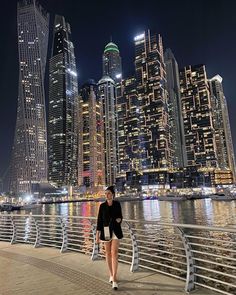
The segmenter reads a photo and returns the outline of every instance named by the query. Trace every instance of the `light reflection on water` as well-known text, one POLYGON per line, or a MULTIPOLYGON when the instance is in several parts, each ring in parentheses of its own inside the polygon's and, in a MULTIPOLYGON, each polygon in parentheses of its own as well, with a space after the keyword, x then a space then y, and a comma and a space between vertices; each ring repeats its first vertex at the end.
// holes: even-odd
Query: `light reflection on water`
MULTIPOLYGON (((221 201, 216 201, 209 199, 204 199, 200 200, 176 201, 161 201, 155 200, 133 201, 127 201, 121 202, 122 209, 124 218, 128 219, 167 222, 181 223, 186 224, 192 224, 216 226, 236 225, 236 201, 231 201, 227 202, 221 201)), ((52 204, 44 205, 40 208, 31 210, 33 214, 60 215, 69 216, 97 216, 99 204, 98 202, 79 202, 77 203, 72 203, 52 204)), ((22 214, 29 212, 27 211, 21 211, 22 214)))

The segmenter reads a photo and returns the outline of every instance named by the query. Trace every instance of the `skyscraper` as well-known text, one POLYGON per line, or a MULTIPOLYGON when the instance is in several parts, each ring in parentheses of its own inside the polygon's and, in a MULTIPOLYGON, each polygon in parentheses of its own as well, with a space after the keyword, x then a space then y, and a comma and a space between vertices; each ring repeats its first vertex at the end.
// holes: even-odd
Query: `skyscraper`
POLYGON ((134 38, 135 46, 135 67, 137 91, 140 104, 140 112, 139 116, 140 122, 140 131, 139 135, 140 141, 140 147, 139 147, 141 170, 147 174, 143 179, 143 183, 148 184, 158 184, 166 182, 164 174, 160 176, 159 171, 167 171, 171 166, 170 134, 169 129, 168 102, 168 94, 166 88, 166 75, 163 52, 162 38, 153 34, 152 36, 149 30, 139 35, 134 38))
POLYGON ((48 27, 49 17, 45 10, 34 0, 22 0, 18 2, 17 11, 18 46, 19 62, 19 76, 18 99, 17 116, 15 133, 10 172, 11 173, 10 190, 17 194, 31 193, 33 184, 47 181, 47 142, 46 125, 45 102, 44 82, 48 40, 48 27))
POLYGON ((173 153, 173 168, 181 168, 186 166, 186 153, 185 146, 183 125, 182 110, 180 94, 179 77, 179 70, 177 62, 171 50, 167 49, 164 55, 166 68, 167 78, 167 88, 169 96, 169 116, 171 139, 171 149, 173 153))
POLYGON ((49 170, 49 181, 59 186, 68 185, 77 185, 78 179, 78 93, 78 87, 76 65, 73 44, 71 40, 71 34, 70 25, 65 20, 63 16, 56 15, 54 24, 52 56, 50 59, 49 70, 49 113, 48 136, 49 170))
MULTIPOLYGON (((131 77, 124 80, 117 84, 117 113, 118 121, 117 125, 118 141, 118 163, 117 184, 119 187, 121 183, 125 183, 127 179, 128 173, 137 174, 141 171, 140 162, 140 155, 139 151, 140 145, 140 102, 138 98, 136 87, 136 81, 134 77, 131 77)), ((136 183, 134 183, 133 186, 137 187, 136 183)), ((124 188, 120 187, 120 191, 124 188)))
POLYGON ((79 186, 85 188, 89 192, 94 193, 103 190, 105 183, 104 168, 105 164, 104 153, 104 125, 103 118, 102 101, 98 95, 97 85, 94 80, 90 80, 84 84, 80 90, 79 97, 79 149, 78 174, 79 186))
POLYGON ((213 120, 215 132, 216 144, 217 155, 218 163, 218 168, 223 171, 229 169, 232 173, 233 179, 235 182, 235 162, 234 151, 231 133, 229 118, 227 103, 226 99, 224 95, 222 83, 223 78, 219 75, 217 75, 210 79, 209 78, 209 83, 212 102, 213 107, 214 111, 213 114, 213 120))
POLYGON ((115 82, 117 82, 121 81, 122 75, 122 67, 120 53, 118 47, 115 43, 111 42, 109 42, 105 47, 103 55, 103 76, 108 76, 112 78, 115 82))
POLYGON ((182 109, 184 124, 184 129, 187 158, 187 166, 193 166, 199 169, 211 170, 217 167, 218 165, 215 136, 213 121, 212 103, 210 93, 205 66, 203 65, 197 65, 193 66, 188 66, 181 70, 180 71, 180 86, 182 105, 182 109))
POLYGON ((115 86, 115 82, 108 76, 104 76, 98 83, 99 96, 102 101, 103 107, 104 136, 105 166, 105 182, 107 186, 114 185, 116 181, 117 169, 117 125, 116 104, 116 100, 115 95, 116 91, 115 86))

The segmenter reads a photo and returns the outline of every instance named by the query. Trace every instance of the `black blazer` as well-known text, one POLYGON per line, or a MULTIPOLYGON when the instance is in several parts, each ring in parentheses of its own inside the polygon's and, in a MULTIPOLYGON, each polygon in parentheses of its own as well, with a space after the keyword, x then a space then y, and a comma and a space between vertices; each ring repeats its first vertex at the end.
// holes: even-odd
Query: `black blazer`
POLYGON ((112 233, 114 232, 118 239, 124 238, 123 237, 123 235, 121 227, 121 222, 119 223, 115 220, 120 217, 122 222, 123 218, 121 208, 119 201, 113 200, 113 202, 111 206, 108 205, 107 201, 103 202, 105 203, 100 204, 97 222, 97 230, 101 232, 100 236, 100 240, 105 240, 104 231, 104 226, 109 226, 110 234, 110 238, 112 237, 112 233))

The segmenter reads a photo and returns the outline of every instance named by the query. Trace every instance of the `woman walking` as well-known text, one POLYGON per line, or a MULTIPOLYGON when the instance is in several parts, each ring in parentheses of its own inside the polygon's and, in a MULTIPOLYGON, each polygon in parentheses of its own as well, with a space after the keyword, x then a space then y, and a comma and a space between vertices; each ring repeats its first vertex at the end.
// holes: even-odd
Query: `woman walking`
POLYGON ((99 243, 100 241, 104 242, 106 255, 106 261, 108 266, 110 277, 109 282, 112 283, 112 288, 116 290, 118 289, 117 278, 118 260, 118 256, 119 240, 123 238, 123 235, 121 227, 122 218, 122 212, 120 203, 116 200, 114 200, 115 196, 115 191, 113 186, 110 186, 105 190, 106 200, 104 203, 100 204, 97 222, 96 242, 99 243))

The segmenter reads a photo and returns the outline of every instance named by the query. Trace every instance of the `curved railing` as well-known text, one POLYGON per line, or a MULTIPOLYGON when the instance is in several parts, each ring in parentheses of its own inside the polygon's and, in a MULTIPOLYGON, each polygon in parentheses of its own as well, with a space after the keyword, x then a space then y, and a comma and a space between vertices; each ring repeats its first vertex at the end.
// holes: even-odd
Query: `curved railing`
MULTIPOLYGON (((119 260, 130 265, 130 270, 134 271, 141 267, 170 276, 180 279, 185 281, 185 290, 188 292, 192 291, 197 286, 205 287, 219 293, 231 295, 236 294, 236 229, 230 228, 211 227, 192 225, 163 223, 146 221, 124 220, 122 225, 124 236, 121 242, 119 253, 119 260)), ((91 217, 84 217, 80 216, 76 217, 48 215, 34 215, 0 214, 0 240, 12 243, 28 243, 34 245, 34 247, 46 246, 59 248, 61 252, 68 250, 75 251, 91 255, 91 259, 95 259, 99 256, 104 256, 104 249, 95 243, 96 223, 96 219, 91 217)))

